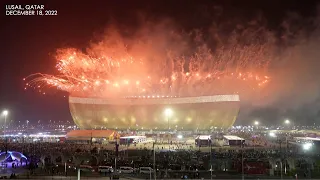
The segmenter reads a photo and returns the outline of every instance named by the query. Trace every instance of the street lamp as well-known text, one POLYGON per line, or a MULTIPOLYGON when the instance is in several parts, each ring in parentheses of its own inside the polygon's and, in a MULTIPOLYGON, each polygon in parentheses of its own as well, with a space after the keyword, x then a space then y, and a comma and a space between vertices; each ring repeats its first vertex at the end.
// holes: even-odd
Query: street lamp
POLYGON ((312 145, 312 143, 306 143, 304 144, 303 145, 303 150, 307 151, 311 149, 312 145))
POLYGON ((8 111, 6 110, 4 110, 3 113, 4 116, 7 116, 8 115, 8 111))
POLYGON ((6 120, 8 113, 7 109, 6 111, 5 109, 2 113, 4 117, 5 122, 4 123, 4 136, 6 136, 6 120))
POLYGON ((164 112, 166 117, 167 117, 168 127, 168 145, 170 141, 169 135, 170 131, 170 125, 169 120, 173 113, 173 111, 169 108, 167 108, 167 110, 166 108, 164 112))
MULTIPOLYGON (((157 171, 156 166, 155 151, 155 140, 153 143, 153 168, 154 176, 154 180, 156 180, 156 175, 157 171)), ((150 171, 150 180, 151 178, 151 169, 150 171)))
MULTIPOLYGON (((258 128, 259 129, 258 125, 259 127, 259 121, 254 121, 255 128, 256 130, 255 131, 255 136, 256 136, 256 132, 257 133, 259 133, 258 130, 259 132, 258 128)), ((255 151, 256 140, 256 137, 255 137, 254 136, 254 144, 252 145, 255 147, 253 147, 255 151)))
POLYGON ((173 113, 173 112, 170 108, 166 108, 168 109, 165 109, 165 116, 167 117, 168 125, 168 132, 170 129, 169 118, 170 118, 173 113))
POLYGON ((290 120, 287 119, 283 122, 288 125, 289 123, 290 125, 290 120))
POLYGON ((275 133, 274 132, 270 132, 269 135, 271 137, 277 137, 275 133))
POLYGON ((7 144, 6 129, 6 120, 8 113, 7 109, 6 111, 5 109, 2 113, 4 117, 5 122, 4 123, 4 132, 5 144, 6 154, 7 152, 7 144))

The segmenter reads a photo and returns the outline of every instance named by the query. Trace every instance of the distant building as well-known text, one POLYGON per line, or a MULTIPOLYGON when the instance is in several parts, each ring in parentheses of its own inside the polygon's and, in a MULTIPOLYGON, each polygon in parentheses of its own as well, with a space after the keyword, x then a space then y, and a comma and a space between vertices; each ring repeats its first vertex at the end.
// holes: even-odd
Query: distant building
POLYGON ((67 141, 84 142, 89 142, 87 143, 94 142, 102 143, 115 142, 118 138, 119 140, 120 136, 117 131, 111 130, 72 130, 66 134, 66 139, 67 141))
POLYGON ((211 135, 199 135, 201 136, 197 136, 195 139, 195 142, 196 146, 201 147, 210 146, 212 143, 211 135))
POLYGON ((246 140, 237 136, 231 135, 225 135, 223 136, 224 144, 224 145, 229 146, 241 146, 245 141, 246 140))
POLYGON ((123 136, 125 137, 120 137, 120 143, 121 145, 125 145, 136 144, 146 142, 147 140, 146 136, 123 136))

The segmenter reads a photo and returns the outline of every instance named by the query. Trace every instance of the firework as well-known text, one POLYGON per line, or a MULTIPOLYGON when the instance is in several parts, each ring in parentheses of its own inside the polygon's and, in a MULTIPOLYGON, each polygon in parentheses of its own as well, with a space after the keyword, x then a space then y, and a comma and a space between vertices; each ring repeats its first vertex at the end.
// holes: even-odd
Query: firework
POLYGON ((262 87, 270 81, 269 77, 265 75, 265 71, 271 56, 267 53, 270 49, 270 43, 250 43, 245 45, 235 42, 228 46, 223 45, 212 51, 205 45, 200 46, 189 56, 178 55, 170 51, 161 57, 162 61, 153 62, 146 56, 132 52, 125 46, 99 46, 85 53, 75 49, 59 49, 56 54, 58 75, 52 75, 37 73, 24 78, 27 82, 26 89, 30 87, 39 88, 40 92, 44 93, 47 88, 53 87, 63 91, 69 92, 71 96, 86 97, 116 97, 173 96, 198 96, 225 93, 237 93, 262 87))

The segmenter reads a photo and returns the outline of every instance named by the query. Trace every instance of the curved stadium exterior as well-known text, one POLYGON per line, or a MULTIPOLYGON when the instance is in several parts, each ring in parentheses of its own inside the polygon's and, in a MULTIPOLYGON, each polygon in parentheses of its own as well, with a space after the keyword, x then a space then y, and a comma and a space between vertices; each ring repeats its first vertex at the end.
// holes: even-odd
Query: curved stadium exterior
POLYGON ((202 130, 207 130, 214 127, 223 128, 231 127, 235 121, 239 111, 240 104, 239 95, 216 95, 214 96, 186 97, 170 98, 125 98, 111 99, 91 98, 69 97, 69 101, 70 111, 74 121, 80 129, 98 129, 102 128, 124 130, 128 129, 137 130, 151 130, 168 130, 168 125, 170 129, 187 130, 193 130, 197 129, 202 130), (164 110, 170 108, 173 112, 170 117, 166 117, 164 110))

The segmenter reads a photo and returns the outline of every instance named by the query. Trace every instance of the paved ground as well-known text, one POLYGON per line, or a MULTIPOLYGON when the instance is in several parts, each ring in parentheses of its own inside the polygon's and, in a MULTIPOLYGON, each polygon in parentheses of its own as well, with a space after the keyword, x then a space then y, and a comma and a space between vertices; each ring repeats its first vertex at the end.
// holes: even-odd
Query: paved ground
POLYGON ((8 177, 13 173, 18 175, 19 174, 24 174, 26 171, 26 169, 22 167, 18 168, 14 168, 16 169, 12 168, 0 168, 0 176, 8 176, 8 177))
MULTIPOLYGON (((77 177, 73 176, 74 177, 57 176, 36 176, 34 177, 26 178, 28 177, 23 178, 25 177, 20 177, 19 179, 31 180, 34 179, 51 180, 77 180, 77 177)), ((111 178, 107 177, 80 177, 80 180, 108 180, 111 178)), ((119 179, 128 180, 136 180, 139 178, 121 178, 119 179)))
MULTIPOLYGON (((74 177, 56 176, 35 176, 37 177, 23 178, 19 178, 17 179, 32 180, 38 179, 47 180, 77 180, 77 177, 73 176, 74 177)), ((109 180, 109 177, 81 177, 80 180, 109 180)), ((254 176, 246 176, 245 179, 261 179, 259 180, 266 179, 280 179, 280 177, 275 177, 265 176, 258 178, 254 176)), ((225 177, 213 177, 212 179, 241 179, 240 175, 236 177, 232 176, 227 176, 225 177)), ((143 179, 141 178, 121 177, 120 180, 134 180, 143 179)), ((294 179, 296 178, 290 177, 283 177, 283 179, 294 179)), ((142 178, 144 179, 150 179, 148 178, 142 178)), ((204 178, 206 179, 210 179, 211 178, 204 178)), ((177 178, 175 179, 179 179, 181 178, 177 178)), ((170 179, 172 179, 171 177, 170 179)), ((195 178, 194 180, 196 180, 195 178)))

